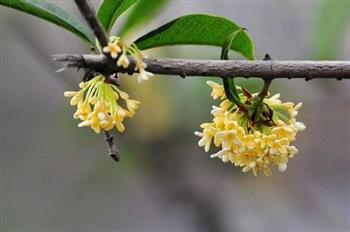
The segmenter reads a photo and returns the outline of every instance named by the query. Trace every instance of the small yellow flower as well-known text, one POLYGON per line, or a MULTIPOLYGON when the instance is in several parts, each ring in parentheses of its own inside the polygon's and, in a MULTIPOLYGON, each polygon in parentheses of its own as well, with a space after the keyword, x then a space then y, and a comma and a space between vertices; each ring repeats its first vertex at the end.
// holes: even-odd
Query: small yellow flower
POLYGON ((140 83, 144 81, 149 80, 149 77, 152 77, 154 74, 145 70, 146 69, 142 69, 141 68, 140 73, 138 77, 138 82, 140 83))
MULTIPOLYGON (((210 148, 211 142, 216 133, 215 129, 212 124, 208 123, 205 123, 201 125, 201 128, 203 128, 203 133, 199 132, 195 132, 196 135, 202 137, 198 144, 200 147, 204 147, 205 151, 208 152, 210 148)), ((216 141, 213 142, 216 144, 218 144, 218 142, 216 141)))
POLYGON ((129 99, 125 99, 127 106, 127 107, 131 114, 135 114, 135 112, 137 109, 140 103, 140 102, 135 100, 129 99))
POLYGON ((240 145, 241 143, 239 138, 238 138, 236 130, 230 130, 228 131, 223 131, 217 132, 216 136, 221 139, 220 140, 222 145, 223 150, 231 148, 231 146, 235 144, 236 145, 240 145))
POLYGON ((123 54, 118 58, 117 65, 118 66, 122 66, 120 67, 127 68, 129 66, 130 62, 126 55, 124 54, 123 54))
POLYGON ((126 110, 120 107, 121 108, 117 109, 115 114, 114 115, 114 119, 115 125, 117 129, 119 132, 123 132, 125 130, 125 126, 123 125, 123 121, 128 114, 128 112, 130 116, 132 116, 131 113, 130 113, 126 110))
POLYGON ((106 53, 110 53, 111 57, 115 59, 119 56, 118 55, 122 50, 118 44, 116 43, 108 43, 108 45, 107 46, 103 48, 103 52, 106 53))
POLYGON ((207 81, 207 83, 212 89, 212 91, 211 96, 212 96, 214 100, 218 98, 223 99, 226 97, 224 87, 221 85, 215 82, 211 81, 207 81))
POLYGON ((75 97, 73 96, 77 95, 78 92, 74 91, 66 91, 65 93, 64 91, 64 96, 67 97, 75 97))
POLYGON ((79 119, 83 120, 83 121, 87 119, 88 115, 91 113, 91 109, 90 104, 81 102, 81 103, 78 104, 77 110, 74 115, 75 120, 76 119, 80 118, 79 119))
MULTIPOLYGON (((202 132, 195 132, 195 135, 201 137, 198 144, 208 152, 213 141, 215 146, 221 149, 209 157, 214 158, 218 158, 225 162, 230 162, 236 166, 241 167, 243 172, 247 172, 252 171, 253 175, 257 175, 261 172, 267 176, 271 175, 271 166, 277 166, 278 170, 282 172, 286 170, 289 159, 293 158, 298 151, 295 146, 290 145, 295 139, 297 133, 305 129, 305 125, 301 122, 295 120, 302 103, 296 105, 290 102, 284 103, 279 99, 281 95, 277 94, 269 98, 265 98, 263 102, 269 110, 257 120, 253 118, 249 119, 248 113, 240 111, 237 107, 227 99, 222 85, 209 81, 208 85, 212 88, 212 92, 211 96, 215 99, 220 98, 222 101, 219 107, 214 105, 211 114, 214 116, 212 122, 201 124, 202 132), (267 118, 266 113, 271 114, 272 111, 271 119, 267 118), (273 121, 265 122, 268 119, 273 121)), ((241 101, 245 104, 249 104, 253 101, 245 96, 241 95, 241 101)), ((258 95, 255 93, 252 98, 258 95)))
MULTIPOLYGON (((76 94, 72 96, 70 103, 70 105, 74 106, 77 105, 83 101, 83 95, 79 92, 76 93, 76 94)), ((74 93, 71 90, 68 94, 66 91, 65 96, 69 96, 68 97, 74 93)))

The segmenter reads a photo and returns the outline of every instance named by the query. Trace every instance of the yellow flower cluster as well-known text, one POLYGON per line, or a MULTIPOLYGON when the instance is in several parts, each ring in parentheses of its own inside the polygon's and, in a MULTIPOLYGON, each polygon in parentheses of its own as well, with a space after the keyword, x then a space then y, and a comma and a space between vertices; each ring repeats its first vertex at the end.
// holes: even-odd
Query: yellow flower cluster
MULTIPOLYGON (((226 98, 224 87, 216 82, 207 81, 208 85, 212 88, 212 92, 211 96, 215 99, 221 99, 222 101, 219 107, 213 106, 211 113, 214 117, 211 123, 201 124, 202 132, 195 132, 195 135, 200 136, 199 146, 204 147, 205 151, 208 152, 212 143, 217 147, 222 149, 218 152, 211 155, 211 158, 219 158, 224 162, 230 162, 236 166, 242 167, 244 172, 252 171, 255 176, 261 171, 267 176, 271 175, 270 167, 276 165, 281 172, 286 171, 288 160, 293 157, 298 151, 295 146, 289 144, 295 140, 297 132, 305 129, 305 125, 301 122, 295 120, 302 103, 296 105, 291 102, 282 103, 279 94, 264 99, 262 104, 268 110, 260 112, 263 119, 266 114, 271 114, 271 122, 261 120, 253 122, 248 113, 239 109, 226 98)), ((250 97, 240 94, 241 102, 248 106, 257 94, 255 94, 250 97)))
POLYGON ((153 73, 148 72, 145 70, 147 66, 142 60, 142 58, 146 58, 146 55, 139 50, 135 44, 128 45, 123 42, 122 42, 120 37, 113 36, 110 40, 112 41, 107 46, 103 48, 103 52, 105 53, 109 53, 110 54, 112 58, 117 59, 117 66, 125 68, 125 69, 129 67, 130 63, 130 62, 127 55, 132 55, 136 62, 135 68, 135 71, 139 71, 138 81, 141 82, 147 80, 154 75, 153 74, 153 73))
POLYGON ((70 105, 77 106, 77 110, 74 115, 74 118, 82 120, 78 127, 90 126, 96 133, 100 133, 101 130, 110 130, 115 127, 116 127, 119 132, 123 132, 125 129, 123 122, 126 117, 133 117, 140 102, 130 99, 128 94, 122 91, 116 86, 107 82, 105 76, 99 75, 88 81, 80 83, 78 87, 82 88, 78 91, 67 91, 64 93, 65 97, 71 97, 70 105), (124 108, 117 102, 121 99, 124 100, 126 107, 124 108))

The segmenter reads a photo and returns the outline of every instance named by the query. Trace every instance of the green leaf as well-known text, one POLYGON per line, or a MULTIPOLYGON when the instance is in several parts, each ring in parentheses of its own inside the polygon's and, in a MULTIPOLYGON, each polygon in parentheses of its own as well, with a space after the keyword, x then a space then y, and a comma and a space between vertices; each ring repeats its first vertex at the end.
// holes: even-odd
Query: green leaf
MULTIPOLYGON (((195 14, 181 17, 176 19, 141 37, 134 43, 142 50, 158 47, 172 45, 205 45, 218 46, 222 47, 227 36, 233 32, 242 28, 226 18, 206 15, 202 14, 195 14)), ((230 48, 240 53, 247 58, 251 60, 254 60, 253 43, 245 31, 237 35, 230 48)))
POLYGON ((109 33, 114 25, 118 18, 138 0, 104 0, 100 6, 97 15, 100 21, 107 33, 109 33))
POLYGON ((159 11, 168 3, 168 0, 138 0, 137 4, 135 6, 132 10, 125 22, 120 31, 120 35, 123 37, 124 36, 131 31, 142 24, 146 23, 156 16, 159 11))
POLYGON ((88 27, 84 23, 77 19, 72 16, 63 9, 55 5, 43 0, 0 0, 0 5, 2 5, 33 15, 48 21, 68 30, 79 36, 88 46, 93 47, 95 43, 94 37, 92 33, 88 27))

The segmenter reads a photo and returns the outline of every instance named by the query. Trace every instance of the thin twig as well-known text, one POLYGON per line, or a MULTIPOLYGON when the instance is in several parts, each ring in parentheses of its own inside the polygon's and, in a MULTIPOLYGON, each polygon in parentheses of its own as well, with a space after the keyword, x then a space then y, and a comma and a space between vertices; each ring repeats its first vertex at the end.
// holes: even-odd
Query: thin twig
POLYGON ((268 91, 273 79, 269 78, 271 79, 265 79, 267 78, 263 79, 264 81, 264 85, 260 93, 259 94, 260 97, 264 98, 268 95, 268 91))
POLYGON ((74 0, 80 11, 82 15, 85 19, 94 33, 101 46, 102 47, 103 47, 107 46, 109 41, 104 30, 96 16, 94 9, 88 4, 86 0, 74 0))
MULTIPOLYGON (((267 78, 263 79, 264 81, 264 85, 260 93, 259 92, 259 96, 263 99, 262 100, 268 95, 268 91, 273 79, 270 78, 266 79, 267 78)), ((269 54, 265 54, 265 56, 263 60, 266 61, 272 61, 272 60, 269 54)))
POLYGON ((104 133, 104 137, 107 144, 108 149, 110 157, 117 162, 119 161, 119 152, 115 143, 114 140, 113 136, 107 131, 103 131, 104 133))
MULTIPOLYGON (((102 48, 108 45, 109 40, 102 26, 96 16, 94 9, 90 6, 86 0, 74 0, 84 18, 85 18, 90 27, 93 31, 99 43, 102 48)), ((113 136, 107 131, 103 131, 105 140, 106 141, 110 157, 117 162, 119 161, 119 152, 114 140, 113 136)), ((109 53, 105 53, 101 56, 103 56, 106 67, 112 68, 114 63, 112 58, 109 53)), ((87 72, 85 78, 89 78, 88 76, 96 70, 90 69, 85 69, 87 72)), ((114 81, 114 78, 109 76, 109 81, 114 81)))
MULTIPOLYGON (((302 78, 313 79, 317 78, 326 79, 350 79, 350 61, 278 61, 276 60, 267 62, 262 60, 251 61, 245 60, 231 60, 227 61, 215 60, 202 60, 180 59, 158 58, 147 58, 142 60, 147 66, 147 71, 151 72, 155 74, 195 76, 209 76, 229 78, 232 77, 246 77, 244 78, 256 77, 265 79, 286 78, 302 78)), ((94 71, 105 75, 109 75, 115 73, 127 73, 131 74, 135 73, 135 62, 133 58, 129 57, 131 62, 128 68, 124 69, 115 65, 109 66, 105 57, 101 55, 70 55, 65 54, 52 56, 57 61, 66 62, 69 67, 76 67, 94 71)))
MULTIPOLYGON (((107 46, 109 42, 109 40, 106 33, 103 28, 103 27, 100 22, 96 15, 95 10, 90 6, 86 0, 74 0, 82 15, 85 19, 94 33, 99 43, 101 48, 103 48, 107 46)), ((114 61, 112 57, 111 57, 109 53, 103 53, 106 59, 106 65, 111 67, 114 66, 114 61)))

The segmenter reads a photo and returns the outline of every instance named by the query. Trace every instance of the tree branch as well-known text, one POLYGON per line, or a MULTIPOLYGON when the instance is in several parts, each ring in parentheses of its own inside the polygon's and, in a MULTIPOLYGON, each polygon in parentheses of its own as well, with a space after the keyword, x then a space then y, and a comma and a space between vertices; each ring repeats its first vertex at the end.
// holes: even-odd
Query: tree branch
MULTIPOLYGON (((168 58, 147 58, 142 60, 147 64, 147 71, 157 74, 185 76, 215 76, 227 78, 232 77, 246 77, 244 78, 256 77, 265 79, 286 78, 304 78, 307 80, 318 78, 325 79, 350 79, 350 61, 262 61, 230 60, 231 61, 211 60, 170 59, 168 58)), ((135 60, 129 56, 130 64, 128 68, 124 69, 116 65, 110 66, 103 55, 64 55, 54 55, 53 59, 57 61, 65 62, 68 67, 72 67, 81 68, 94 71, 106 75, 110 75, 114 73, 126 73, 131 74, 135 73, 135 60)))
POLYGON ((108 45, 109 39, 108 39, 104 30, 96 16, 94 9, 90 7, 86 0, 74 0, 80 11, 82 15, 85 19, 94 33, 102 48, 108 45))

